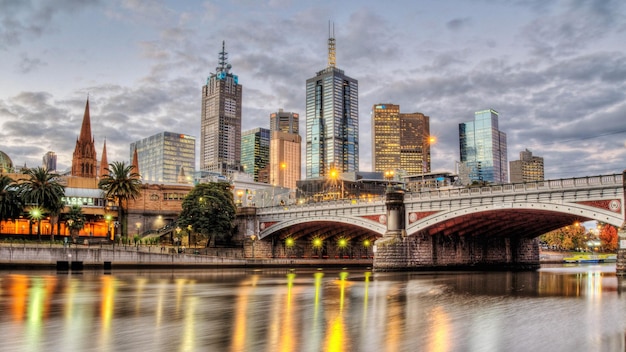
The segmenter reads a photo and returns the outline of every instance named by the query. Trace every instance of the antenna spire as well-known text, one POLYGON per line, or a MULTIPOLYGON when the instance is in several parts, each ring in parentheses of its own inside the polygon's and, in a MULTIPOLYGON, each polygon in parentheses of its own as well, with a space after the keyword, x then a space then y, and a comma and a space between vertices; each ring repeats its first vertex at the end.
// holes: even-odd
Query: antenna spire
POLYGON ((228 63, 228 54, 225 50, 225 41, 223 41, 222 44, 222 51, 219 53, 218 58, 219 58, 218 65, 220 65, 216 68, 216 72, 224 72, 228 73, 228 72, 231 67, 228 63))
POLYGON ((329 22, 329 29, 328 50, 328 67, 335 67, 336 65, 335 45, 334 30, 334 23, 329 22))

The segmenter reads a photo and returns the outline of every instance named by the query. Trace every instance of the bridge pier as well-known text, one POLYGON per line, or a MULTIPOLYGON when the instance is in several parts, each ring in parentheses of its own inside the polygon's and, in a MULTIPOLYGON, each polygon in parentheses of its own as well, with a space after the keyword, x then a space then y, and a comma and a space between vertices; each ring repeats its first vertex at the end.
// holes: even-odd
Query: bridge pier
MULTIPOLYGON (((626 276, 626 215, 621 227, 618 230, 618 248, 617 253, 616 274, 619 276, 626 276)), ((622 175, 623 185, 624 197, 621 205, 623 214, 626 214, 626 210, 624 210, 624 201, 626 201, 626 170, 624 170, 622 175)))

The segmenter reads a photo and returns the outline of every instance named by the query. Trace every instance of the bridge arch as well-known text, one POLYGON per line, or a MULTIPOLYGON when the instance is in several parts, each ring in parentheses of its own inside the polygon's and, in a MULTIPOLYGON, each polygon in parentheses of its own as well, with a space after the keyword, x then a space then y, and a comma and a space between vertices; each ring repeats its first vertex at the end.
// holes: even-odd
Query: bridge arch
POLYGON ((591 206, 574 203, 557 204, 553 203, 521 202, 492 204, 441 211, 409 224, 407 228, 407 235, 426 234, 430 235, 441 234, 446 235, 499 236, 527 238, 533 238, 565 226, 592 220, 600 221, 620 228, 623 214, 591 206))
POLYGON ((335 232, 335 236, 340 235, 347 238, 364 237, 374 238, 383 236, 386 230, 386 225, 378 223, 358 217, 322 216, 308 216, 305 221, 301 218, 294 218, 278 222, 260 231, 259 238, 262 239, 273 237, 281 238, 290 237, 300 238, 313 236, 332 237, 329 232, 335 232))

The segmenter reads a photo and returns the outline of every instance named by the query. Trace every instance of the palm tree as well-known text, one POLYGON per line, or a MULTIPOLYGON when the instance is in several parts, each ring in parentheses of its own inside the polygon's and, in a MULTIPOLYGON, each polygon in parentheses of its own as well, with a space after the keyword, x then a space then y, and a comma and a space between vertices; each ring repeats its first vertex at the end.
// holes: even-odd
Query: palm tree
POLYGON ((69 209, 68 213, 64 217, 67 228, 70 230, 70 234, 73 242, 75 243, 79 232, 85 225, 86 219, 81 207, 77 205, 72 205, 69 209))
POLYGON ((134 167, 123 162, 114 162, 109 164, 109 168, 105 169, 108 173, 99 181, 99 187, 105 191, 107 199, 114 199, 118 206, 118 218, 120 219, 122 228, 122 236, 127 236, 127 218, 126 209, 129 199, 136 199, 141 193, 141 184, 140 175, 134 171, 134 167))
MULTIPOLYGON (((19 184, 19 194, 25 205, 34 205, 42 210, 40 211, 49 213, 53 218, 59 213, 62 208, 62 204, 61 200, 64 195, 65 188, 60 182, 60 175, 53 173, 49 173, 46 168, 39 167, 25 170, 24 173, 30 177, 19 184)), ((38 239, 41 240, 40 231, 40 225, 42 213, 37 216, 38 225, 38 239)))
POLYGON ((0 222, 6 220, 18 218, 21 213, 23 207, 18 196, 18 190, 17 183, 12 179, 6 175, 0 175, 0 222))

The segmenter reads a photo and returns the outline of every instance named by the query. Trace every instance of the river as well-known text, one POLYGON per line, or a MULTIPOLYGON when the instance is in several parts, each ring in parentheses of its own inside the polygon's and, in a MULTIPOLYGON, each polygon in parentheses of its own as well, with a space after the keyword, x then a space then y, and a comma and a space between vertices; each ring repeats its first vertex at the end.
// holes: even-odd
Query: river
POLYGON ((0 351, 367 351, 624 351, 626 338, 626 297, 621 292, 614 264, 542 266, 537 272, 449 272, 373 273, 366 269, 309 270, 297 269, 133 271, 125 270, 59 273, 52 271, 0 271, 0 351))

